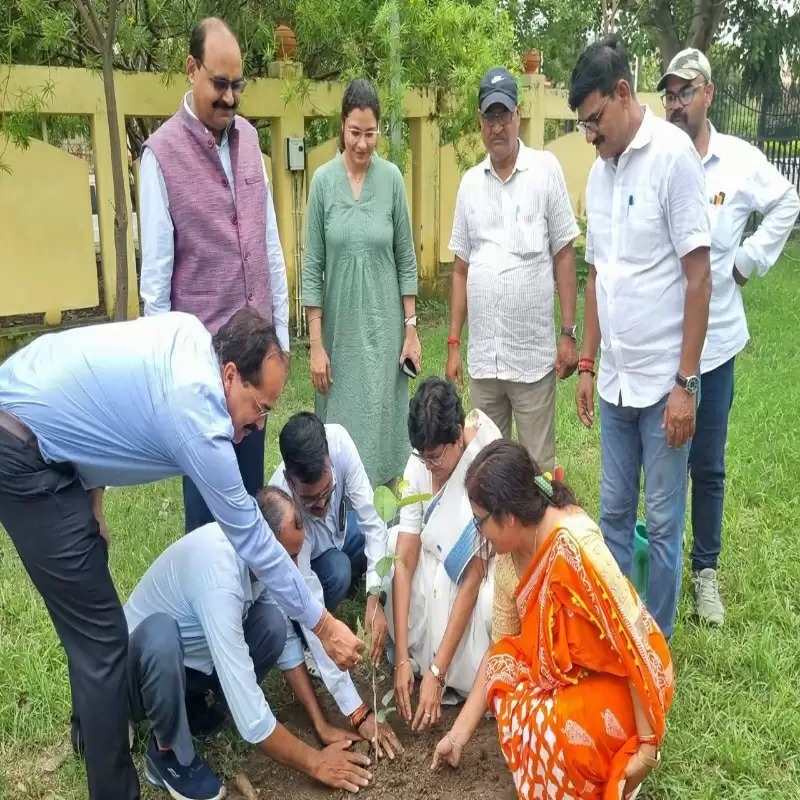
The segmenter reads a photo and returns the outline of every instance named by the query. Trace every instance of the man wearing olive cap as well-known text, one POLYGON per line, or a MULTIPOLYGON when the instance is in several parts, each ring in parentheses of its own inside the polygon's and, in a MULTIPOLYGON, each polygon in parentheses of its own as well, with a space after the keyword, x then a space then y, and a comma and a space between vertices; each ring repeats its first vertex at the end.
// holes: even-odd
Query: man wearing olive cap
POLYGON ((735 356, 746 346, 749 336, 740 288, 754 272, 763 277, 779 257, 800 210, 797 192, 756 147, 736 137, 719 133, 706 117, 715 95, 707 56, 695 48, 686 48, 674 57, 658 84, 668 120, 686 132, 693 141, 704 167, 710 220, 712 288, 707 333, 700 364, 701 385, 696 427, 688 459, 692 483, 692 580, 697 617, 710 624, 721 625, 725 616, 717 581, 717 563, 721 548, 725 471, 725 449, 729 411, 733 401, 735 356), (764 216, 758 228, 743 240, 746 224, 753 210, 764 216))

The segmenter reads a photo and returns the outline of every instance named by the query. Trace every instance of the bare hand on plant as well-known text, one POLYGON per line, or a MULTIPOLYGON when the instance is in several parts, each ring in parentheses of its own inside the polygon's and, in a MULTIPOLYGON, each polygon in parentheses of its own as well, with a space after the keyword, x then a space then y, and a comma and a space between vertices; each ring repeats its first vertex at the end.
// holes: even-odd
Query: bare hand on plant
POLYGON ((395 668, 394 677, 395 698, 398 709, 407 723, 411 723, 412 719, 412 707, 411 698, 413 694, 414 686, 414 675, 410 660, 406 659, 395 668))
POLYGON ((317 752, 317 756, 311 770, 312 776, 318 781, 328 786, 343 789, 353 793, 358 792, 360 787, 366 787, 372 779, 371 773, 362 767, 370 766, 370 760, 367 756, 346 750, 353 743, 351 739, 334 743, 317 752))
POLYGON ((441 712, 440 698, 441 688, 439 682, 432 672, 427 671, 420 682, 419 701, 412 725, 412 731, 421 732, 434 725, 438 722, 441 712))
POLYGON ((323 745, 327 746, 342 741, 352 742, 353 738, 353 732, 332 725, 324 721, 316 727, 316 733, 323 745))
POLYGON ((455 768, 459 765, 463 747, 451 731, 448 731, 436 746, 430 770, 435 771, 442 763, 446 763, 455 768))
POLYGON ((368 741, 375 741, 377 725, 377 757, 379 758, 385 754, 392 760, 398 755, 405 751, 394 731, 388 723, 378 723, 376 714, 372 711, 357 730, 362 738, 368 741))
POLYGON ((365 616, 365 629, 371 638, 372 647, 369 657, 374 666, 378 667, 384 650, 388 633, 388 625, 384 611, 378 599, 374 594, 369 594, 367 601, 365 616))
POLYGON ((331 365, 328 354, 321 342, 316 343, 312 342, 310 356, 310 370, 313 387, 321 394, 327 394, 329 388, 333 381, 331 365))
POLYGON ((362 641, 353 633, 347 625, 336 618, 326 610, 313 631, 319 639, 328 655, 341 670, 348 670, 362 661, 361 652, 364 646, 362 641))

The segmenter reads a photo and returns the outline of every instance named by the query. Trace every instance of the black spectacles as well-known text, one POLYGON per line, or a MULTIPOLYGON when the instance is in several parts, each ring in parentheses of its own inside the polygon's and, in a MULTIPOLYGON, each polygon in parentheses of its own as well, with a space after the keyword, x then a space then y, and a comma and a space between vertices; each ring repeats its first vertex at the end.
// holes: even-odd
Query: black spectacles
POLYGON ((668 91, 662 92, 661 97, 662 103, 665 108, 678 102, 683 107, 687 106, 692 100, 697 90, 706 84, 690 84, 684 85, 677 93, 668 91))
POLYGON ((491 113, 481 113, 481 117, 484 123, 489 126, 493 126, 499 124, 503 127, 507 127, 510 123, 513 117, 514 112, 506 110, 506 111, 491 113))
POLYGON ((482 525, 492 516, 492 512, 487 512, 486 515, 480 518, 474 515, 473 514, 473 518, 475 526, 477 533, 481 534, 482 525))
POLYGON ((584 120, 577 120, 577 129, 585 136, 588 132, 596 133, 600 122, 611 96, 605 98, 606 99, 601 108, 596 112, 584 120))
POLYGON ((242 93, 246 87, 246 81, 242 78, 231 80, 223 77, 211 75, 207 66, 200 61, 196 60, 197 64, 205 69, 210 75, 209 80, 217 93, 224 94, 230 88, 233 94, 238 95, 242 93))
POLYGON ((319 504, 326 505, 329 501, 334 493, 336 486, 335 475, 331 469, 331 483, 326 489, 316 495, 310 496, 304 496, 299 493, 296 488, 293 479, 289 481, 294 494, 302 506, 306 509, 311 509, 319 504))

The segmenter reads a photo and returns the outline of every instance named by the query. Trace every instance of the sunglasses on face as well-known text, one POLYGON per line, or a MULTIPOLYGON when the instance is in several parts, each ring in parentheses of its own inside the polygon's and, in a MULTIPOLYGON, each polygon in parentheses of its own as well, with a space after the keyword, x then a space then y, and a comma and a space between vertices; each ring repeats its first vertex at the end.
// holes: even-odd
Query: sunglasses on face
POLYGON ((222 95, 230 89, 234 95, 238 95, 242 93, 246 87, 246 81, 242 78, 232 80, 219 76, 211 75, 210 71, 202 62, 197 61, 198 65, 209 73, 209 79, 215 91, 222 95))

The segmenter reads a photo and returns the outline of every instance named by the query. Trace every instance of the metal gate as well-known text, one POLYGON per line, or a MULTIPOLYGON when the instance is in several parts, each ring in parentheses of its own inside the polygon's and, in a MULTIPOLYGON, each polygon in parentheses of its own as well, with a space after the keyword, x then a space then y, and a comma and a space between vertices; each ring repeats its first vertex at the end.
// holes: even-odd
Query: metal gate
POLYGON ((800 90, 780 87, 755 91, 749 87, 737 86, 715 85, 715 96, 709 115, 716 128, 724 133, 734 135, 749 141, 763 151, 770 162, 800 191, 800 90))

